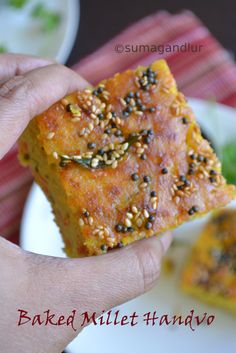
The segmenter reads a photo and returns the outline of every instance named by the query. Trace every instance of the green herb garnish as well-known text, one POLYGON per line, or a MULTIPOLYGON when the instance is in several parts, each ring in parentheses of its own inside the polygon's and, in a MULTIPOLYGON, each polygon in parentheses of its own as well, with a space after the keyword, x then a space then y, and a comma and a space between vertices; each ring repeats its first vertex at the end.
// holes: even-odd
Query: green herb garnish
POLYGON ((236 141, 232 141, 224 145, 222 149, 222 172, 227 181, 236 185, 236 141))
POLYGON ((61 20, 61 18, 60 14, 48 9, 44 4, 40 3, 34 7, 34 8, 31 14, 33 18, 36 18, 40 20, 42 24, 42 30, 46 32, 49 32, 55 29, 59 24, 61 20))
POLYGON ((28 0, 8 0, 9 5, 13 7, 18 8, 18 9, 23 8, 28 0))
POLYGON ((0 45, 0 54, 8 52, 7 51, 7 49, 5 45, 0 45))
MULTIPOLYGON (((74 155, 70 156, 66 155, 60 155, 60 167, 64 167, 69 163, 73 162, 79 164, 84 167, 88 168, 97 169, 112 166, 112 163, 110 163, 111 159, 98 159, 97 157, 100 156, 99 152, 97 151, 89 158, 78 155, 74 155)), ((123 143, 119 144, 119 148, 116 150, 109 150, 105 152, 109 157, 109 153, 110 154, 112 159, 113 152, 115 152, 119 155, 115 157, 115 159, 116 163, 123 158, 124 154, 127 153, 128 150, 132 144, 138 141, 139 134, 135 134, 128 137, 123 143), (117 152, 120 150, 124 151, 121 153, 117 152)))

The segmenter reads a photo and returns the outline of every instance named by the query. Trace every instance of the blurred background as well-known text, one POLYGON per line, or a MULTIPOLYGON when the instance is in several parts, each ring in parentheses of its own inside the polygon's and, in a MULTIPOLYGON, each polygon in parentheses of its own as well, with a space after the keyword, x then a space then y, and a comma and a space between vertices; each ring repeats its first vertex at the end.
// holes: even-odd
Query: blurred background
POLYGON ((207 0, 203 1, 193 0, 147 0, 143 1, 131 0, 121 0, 117 1, 103 0, 80 0, 81 9, 81 13, 79 30, 74 47, 67 64, 71 65, 75 63, 84 56, 90 53, 99 47, 129 25, 145 16, 150 15, 159 10, 166 10, 172 13, 175 13, 184 9, 188 9, 194 12, 204 23, 216 38, 220 41, 222 45, 234 54, 236 54, 235 24, 236 8, 236 0, 207 0))
POLYGON ((76 63, 83 57, 91 53, 128 26, 148 15, 152 15, 159 10, 165 10, 171 13, 175 13, 185 9, 191 10, 205 25, 224 47, 230 51, 232 55, 236 53, 236 43, 234 29, 235 24, 236 4, 235 0, 217 0, 213 1, 181 0, 144 0, 146 1, 126 0, 113 1, 107 0, 47 0, 0 0, 0 51, 24 52, 33 54, 55 56, 62 62, 66 62, 70 66, 76 63))

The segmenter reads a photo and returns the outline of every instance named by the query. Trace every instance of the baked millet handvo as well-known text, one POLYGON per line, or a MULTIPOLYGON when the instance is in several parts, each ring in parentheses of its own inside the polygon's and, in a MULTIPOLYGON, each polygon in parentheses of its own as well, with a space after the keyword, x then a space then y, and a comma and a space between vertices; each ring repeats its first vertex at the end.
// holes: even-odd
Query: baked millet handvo
POLYGON ((30 168, 36 181, 40 185, 50 202, 64 241, 66 254, 71 257, 86 256, 105 253, 111 248, 122 247, 136 240, 154 235, 158 235, 181 224, 189 219, 205 214, 211 210, 225 205, 235 197, 235 187, 227 184, 221 173, 221 165, 209 144, 202 136, 192 111, 182 93, 178 91, 175 81, 165 61, 160 59, 147 68, 139 67, 135 70, 128 70, 102 82, 95 88, 89 87, 83 91, 75 92, 59 101, 42 114, 36 117, 31 121, 19 140, 19 154, 21 162, 30 168))

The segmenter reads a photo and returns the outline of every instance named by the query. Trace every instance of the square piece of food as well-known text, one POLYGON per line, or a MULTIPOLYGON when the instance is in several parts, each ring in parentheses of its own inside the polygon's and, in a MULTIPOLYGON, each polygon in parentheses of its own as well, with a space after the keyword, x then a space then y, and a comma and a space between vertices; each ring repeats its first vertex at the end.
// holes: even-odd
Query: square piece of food
POLYGON ((182 285, 183 290, 187 293, 195 296, 201 300, 228 310, 232 313, 236 313, 236 210, 224 210, 216 213, 206 226, 193 248, 189 259, 183 272, 182 285))
POLYGON ((42 188, 51 203, 56 220, 63 237, 66 255, 72 257, 100 254, 111 248, 124 246, 136 240, 165 232, 196 216, 204 214, 212 209, 225 205, 235 196, 235 187, 227 185, 221 174, 220 164, 208 142, 202 137, 192 111, 183 95, 177 89, 175 81, 165 61, 155 61, 149 68, 139 67, 136 71, 129 70, 103 81, 96 87, 74 93, 55 104, 45 112, 31 121, 19 141, 20 159, 23 164, 30 166, 36 181, 42 188))

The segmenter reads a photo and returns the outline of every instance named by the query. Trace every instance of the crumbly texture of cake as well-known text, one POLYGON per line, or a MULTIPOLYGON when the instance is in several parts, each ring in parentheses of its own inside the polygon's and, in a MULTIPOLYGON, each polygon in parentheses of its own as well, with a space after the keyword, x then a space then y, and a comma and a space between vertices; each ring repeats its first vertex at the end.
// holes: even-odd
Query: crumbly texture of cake
POLYGON ((40 185, 50 202, 64 241, 66 254, 71 257, 86 256, 105 253, 111 248, 122 247, 139 239, 160 234, 220 206, 227 204, 235 195, 235 187, 227 185, 221 174, 221 166, 208 142, 202 137, 193 113, 183 94, 178 91, 175 81, 165 61, 155 61, 149 68, 140 67, 136 70, 129 70, 103 81, 96 87, 73 93, 55 104, 45 112, 32 120, 19 140, 19 155, 22 163, 30 167, 36 181, 40 185))
POLYGON ((189 259, 183 272, 182 285, 183 290, 187 293, 193 295, 199 299, 213 305, 221 307, 228 310, 232 313, 236 314, 236 210, 225 210, 217 212, 206 226, 193 248, 189 259))

